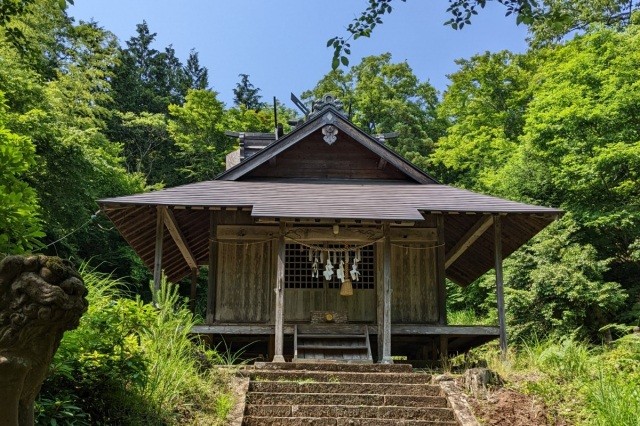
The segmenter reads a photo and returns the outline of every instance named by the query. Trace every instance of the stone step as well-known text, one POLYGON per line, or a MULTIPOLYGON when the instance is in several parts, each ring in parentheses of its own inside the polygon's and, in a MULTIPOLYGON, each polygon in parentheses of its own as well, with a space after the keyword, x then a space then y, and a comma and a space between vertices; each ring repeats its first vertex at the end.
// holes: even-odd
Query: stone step
POLYGON ((439 385, 423 384, 385 383, 335 383, 303 381, 299 382, 295 382, 277 381, 273 382, 261 381, 251 381, 249 387, 250 392, 294 393, 349 393, 368 394, 393 395, 439 396, 441 392, 439 385))
MULTIPOLYGON (((247 375, 254 381, 269 381, 306 382, 358 383, 389 383, 412 384, 430 384, 432 378, 430 374, 416 373, 366 373, 335 371, 305 371, 261 370, 246 370, 242 373, 247 375)), ((351 367, 366 367, 366 364, 350 364, 351 367)))
POLYGON ((359 418, 354 419, 350 418, 305 417, 270 417, 246 416, 243 421, 243 425, 248 426, 299 426, 304 425, 327 426, 453 426, 459 424, 454 421, 405 420, 395 419, 359 418))
POLYGON ((247 404, 245 408, 245 416, 268 417, 319 417, 361 419, 366 418, 404 420, 422 420, 446 422, 451 422, 455 421, 452 409, 444 408, 410 407, 378 406, 338 405, 329 406, 325 405, 259 405, 247 404))
POLYGON ((445 397, 437 396, 393 395, 358 394, 352 393, 281 393, 259 392, 251 392, 247 394, 246 404, 259 405, 343 405, 380 406, 427 407, 447 408, 447 401, 445 397))
POLYGON ((249 370, 253 369, 264 370, 289 371, 297 371, 301 370, 308 371, 323 371, 376 373, 411 373, 413 370, 411 364, 363 364, 359 365, 337 362, 333 362, 315 363, 311 362, 299 363, 292 363, 290 362, 284 363, 256 362, 252 367, 246 368, 249 370))

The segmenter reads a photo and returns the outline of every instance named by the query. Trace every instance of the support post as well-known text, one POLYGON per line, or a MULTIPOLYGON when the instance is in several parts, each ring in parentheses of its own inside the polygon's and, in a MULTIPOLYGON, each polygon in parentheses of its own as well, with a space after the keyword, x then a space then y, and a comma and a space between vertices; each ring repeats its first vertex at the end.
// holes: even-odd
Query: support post
POLYGON ((274 355, 273 362, 285 362, 283 355, 284 325, 284 297, 285 275, 285 232, 284 223, 281 221, 278 242, 278 251, 276 273, 275 306, 274 345, 274 355))
POLYGON ((154 266, 153 275, 154 289, 156 293, 160 288, 162 273, 162 260, 163 250, 164 228, 164 221, 163 206, 157 206, 157 218, 156 222, 155 247, 154 266))
POLYGON ((436 276, 438 292, 437 290, 438 318, 438 323, 441 325, 447 325, 447 320, 446 301, 447 297, 446 290, 446 269, 445 238, 444 215, 440 214, 436 215, 437 237, 436 260, 436 276))
POLYGON ((501 217, 497 214, 494 218, 494 241, 495 263, 496 284, 497 300, 499 324, 499 337, 501 350, 503 359, 506 357, 507 351, 507 341, 504 300, 502 259, 502 234, 501 217))
POLYGON ((444 362, 448 357, 448 340, 449 342, 448 336, 443 334, 444 335, 440 335, 439 350, 439 360, 443 362, 443 366, 444 366, 444 362))
POLYGON ((218 217, 218 212, 212 210, 210 214, 209 241, 209 253, 207 287, 207 300, 206 323, 210 325, 215 322, 215 311, 216 305, 217 283, 218 255, 217 225, 218 217))
POLYGON ((383 344, 384 322, 384 276, 383 274, 384 242, 376 242, 376 288, 377 310, 376 317, 377 315, 377 358, 380 363, 383 359, 383 344))
POLYGON ((195 315, 196 307, 197 281, 198 283, 199 272, 198 268, 192 268, 191 273, 191 283, 189 301, 190 308, 191 312, 195 315))
MULTIPOLYGON (((391 296, 392 292, 391 273, 391 248, 390 227, 390 223, 385 223, 383 227, 384 232, 383 267, 383 325, 382 336, 383 342, 382 349, 382 356, 381 363, 386 364, 392 364, 393 360, 391 356, 391 296)), ((380 331, 377 337, 380 338, 380 331)))

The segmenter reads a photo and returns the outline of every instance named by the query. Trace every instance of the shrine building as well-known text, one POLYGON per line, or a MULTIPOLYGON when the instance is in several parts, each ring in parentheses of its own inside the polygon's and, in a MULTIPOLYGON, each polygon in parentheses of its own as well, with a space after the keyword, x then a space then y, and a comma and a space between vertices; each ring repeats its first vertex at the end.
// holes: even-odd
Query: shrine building
POLYGON ((502 261, 563 213, 557 209, 520 203, 444 185, 387 147, 382 136, 371 136, 348 120, 338 101, 328 95, 315 104, 307 119, 287 134, 229 133, 240 140, 240 148, 227 157, 227 170, 212 180, 147 193, 99 200, 100 207, 153 274, 158 287, 162 271, 172 283, 193 276, 191 294, 193 304, 198 294, 206 295, 206 318, 191 331, 231 344, 252 343, 252 351, 273 362, 319 360, 392 363, 395 357, 410 360, 436 360, 443 356, 456 354, 496 338, 506 351, 502 261), (465 287, 493 268, 499 323, 495 326, 448 324, 446 304, 446 279, 465 287), (208 268, 207 292, 196 289, 198 272, 201 267, 208 268))

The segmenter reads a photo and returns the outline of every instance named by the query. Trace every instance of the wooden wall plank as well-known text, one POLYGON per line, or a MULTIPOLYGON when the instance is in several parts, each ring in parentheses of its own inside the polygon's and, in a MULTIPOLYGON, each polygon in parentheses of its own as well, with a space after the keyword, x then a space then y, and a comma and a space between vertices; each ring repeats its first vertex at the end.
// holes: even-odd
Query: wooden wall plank
POLYGON ((400 246, 394 244, 391 249, 391 265, 393 288, 391 312, 394 324, 423 324, 434 323, 438 321, 438 317, 436 269, 436 249, 430 243, 424 244, 411 243, 400 246))

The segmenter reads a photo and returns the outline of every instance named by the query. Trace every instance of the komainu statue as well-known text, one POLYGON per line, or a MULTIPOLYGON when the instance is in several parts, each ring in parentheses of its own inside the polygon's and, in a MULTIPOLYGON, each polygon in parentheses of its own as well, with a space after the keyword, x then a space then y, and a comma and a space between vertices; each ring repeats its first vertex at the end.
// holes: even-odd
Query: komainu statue
POLYGON ((27 257, 21 256, 7 256, 0 263, 0 426, 34 425, 34 401, 47 374, 50 363, 65 331, 78 327, 80 318, 87 309, 88 305, 86 298, 87 291, 81 278, 70 263, 59 258, 39 255, 27 257))

